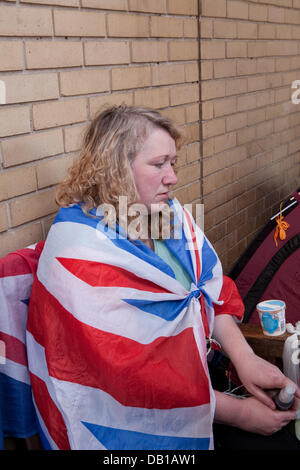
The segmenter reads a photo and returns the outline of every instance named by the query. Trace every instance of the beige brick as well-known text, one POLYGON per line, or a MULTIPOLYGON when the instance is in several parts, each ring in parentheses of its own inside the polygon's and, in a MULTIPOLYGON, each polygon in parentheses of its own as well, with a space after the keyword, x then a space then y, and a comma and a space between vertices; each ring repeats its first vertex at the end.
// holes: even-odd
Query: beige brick
POLYGON ((201 42, 201 59, 218 59, 225 58, 225 48, 226 44, 224 41, 218 40, 204 40, 202 41, 201 42))
POLYGON ((185 0, 183 3, 182 0, 167 0, 168 13, 170 14, 187 15, 197 15, 198 13, 198 1, 196 0, 185 0))
POLYGON ((216 136, 217 135, 224 134, 225 132, 225 120, 226 119, 223 118, 219 119, 215 119, 211 121, 206 121, 204 122, 202 127, 203 139, 205 139, 216 136))
MULTIPOLYGON (((170 108, 166 108, 160 111, 162 115, 167 117, 177 124, 177 125, 182 126, 185 124, 185 109, 182 107, 174 107, 170 108)), ((187 132, 183 132, 184 134, 188 134, 188 131, 185 129, 183 130, 187 132)), ((184 142, 187 143, 187 142, 188 141, 184 142)), ((188 140, 188 135, 187 138, 188 140)))
POLYGON ((44 100, 57 98, 59 95, 57 73, 48 73, 46 74, 34 74, 10 75, 0 76, 0 78, 6 85, 6 104, 44 100))
POLYGON ((120 68, 112 69, 112 90, 118 90, 136 88, 150 86, 151 82, 151 72, 150 67, 136 67, 120 68))
POLYGON ((62 96, 67 96, 78 95, 108 91, 110 87, 109 70, 79 70, 81 71, 63 72, 60 73, 60 89, 62 96))
POLYGON ((41 129, 74 123, 81 122, 86 119, 86 103, 85 99, 76 99, 72 100, 68 100, 38 104, 33 104, 33 117, 34 129, 41 129))
POLYGON ((203 16, 214 17, 226 17, 226 0, 213 0, 215 1, 209 0, 202 0, 202 9, 201 13, 203 16))
POLYGON ((152 16, 150 20, 150 35, 153 37, 183 37, 183 20, 180 18, 172 17, 156 16, 152 16))
POLYGON ((241 78, 242 79, 237 78, 239 79, 231 80, 227 80, 226 83, 226 96, 238 95, 247 92, 247 79, 241 78))
POLYGON ((214 22, 210 19, 203 17, 204 18, 200 18, 199 22, 200 26, 200 37, 203 38, 213 38, 214 34, 214 22))
POLYGON ((35 167, 24 167, 19 169, 13 170, 8 170, 0 173, 0 201, 6 200, 20 195, 35 191, 37 188, 35 172, 35 167))
POLYGON ((185 82, 194 82, 199 80, 199 70, 198 63, 186 63, 185 65, 184 63, 185 78, 185 82))
POLYGON ((260 90, 267 88, 267 81, 265 76, 257 76, 259 77, 254 77, 248 78, 248 92, 250 92, 260 90))
MULTIPOLYGON (((234 172, 233 168, 228 168, 221 171, 212 174, 204 178, 203 187, 204 195, 205 195, 222 187, 233 182, 234 180, 234 172)), ((223 221, 227 216, 227 214, 223 213, 224 219, 223 217, 223 221)))
POLYGON ((274 72, 275 70, 275 59, 273 58, 258 58, 257 61, 257 73, 263 73, 274 72))
POLYGON ((129 43, 128 41, 109 41, 106 40, 102 41, 89 41, 84 44, 84 49, 85 65, 98 65, 121 64, 127 64, 130 62, 129 43))
POLYGON ((282 25, 276 25, 276 38, 279 39, 293 39, 292 28, 291 29, 290 25, 284 25, 280 24, 282 25))
POLYGON ((186 41, 169 41, 169 58, 171 61, 192 60, 197 60, 199 55, 198 46, 198 41, 190 41, 184 40, 186 41))
POLYGON ((97 37, 101 37, 106 35, 105 16, 103 13, 82 11, 60 10, 54 10, 54 27, 56 36, 97 37))
POLYGON ((55 192, 54 188, 49 190, 43 191, 31 195, 18 198, 9 203, 9 208, 10 210, 12 227, 17 226, 55 212, 58 208, 55 199, 55 192))
POLYGON ((13 41, 0 41, 0 55, 1 59, 0 64, 0 70, 5 71, 22 70, 24 66, 23 53, 23 47, 21 42, 13 41))
POLYGON ((99 112, 100 110, 109 106, 117 105, 118 106, 122 104, 133 105, 133 91, 128 93, 122 93, 106 94, 101 96, 93 97, 89 99, 90 117, 93 118, 95 114, 99 112))
POLYGON ((157 88, 145 89, 134 91, 134 101, 135 105, 152 107, 156 109, 168 107, 169 105, 169 89, 165 87, 159 87, 157 88))
MULTIPOLYGON (((0 204, 0 232, 6 231, 8 228, 8 220, 6 206, 5 204, 0 204)), ((4 256, 1 253, 1 248, 0 251, 0 256, 4 256)), ((1 241, 1 237, 0 239, 1 241)))
POLYGON ((213 79, 213 61, 202 61, 200 62, 201 72, 201 79, 204 80, 208 80, 213 79))
POLYGON ((152 85, 156 86, 157 85, 163 85, 181 83, 185 82, 185 70, 183 64, 168 64, 166 65, 156 65, 152 67, 152 85))
POLYGON ((199 104, 198 102, 196 103, 190 104, 185 108, 186 114, 186 123, 194 122, 197 121, 197 123, 200 119, 200 115, 199 104))
POLYGON ((238 113, 233 115, 226 118, 226 132, 230 132, 244 127, 247 126, 247 113, 245 112, 243 113, 238 113))
POLYGON ((226 20, 217 20, 213 22, 213 34, 214 38, 236 38, 237 36, 237 26, 236 22, 234 22, 226 20))
POLYGON ((182 85, 170 88, 170 100, 171 106, 175 106, 181 104, 191 103, 192 102, 199 101, 199 88, 198 84, 190 84, 186 85, 182 85))
POLYGON ((254 4, 250 3, 252 4, 249 4, 249 19, 255 21, 267 21, 268 17, 268 7, 264 5, 260 5, 254 4))
POLYGON ((203 101, 207 100, 225 96, 225 81, 221 81, 217 80, 219 81, 214 81, 202 82, 201 87, 201 95, 203 101))
POLYGON ((257 24, 251 22, 248 23, 244 21, 242 22, 238 22, 237 27, 237 37, 240 39, 256 39, 258 34, 258 28, 257 24))
POLYGON ((207 101, 209 102, 201 102, 202 118, 204 120, 213 119, 214 115, 214 103, 211 101, 207 101))
POLYGON ((190 143, 199 141, 200 137, 200 134, 199 123, 193 123, 191 124, 187 124, 184 129, 184 134, 186 137, 186 143, 190 143))
POLYGON ((187 163, 190 163, 194 161, 200 160, 200 143, 198 142, 194 142, 187 146, 186 147, 186 159, 187 163))
POLYGON ((156 0, 154 3, 153 0, 129 0, 129 10, 132 11, 144 12, 159 13, 166 13, 166 0, 156 0))
POLYGON ((28 107, 23 106, 21 107, 12 107, 0 108, 0 137, 4 137, 18 134, 22 134, 30 131, 30 111, 28 107))
POLYGON ((256 74, 257 72, 257 61, 252 59, 239 59, 237 62, 237 75, 240 76, 245 75, 249 75, 256 74))
POLYGON ((28 69, 54 68, 79 66, 83 65, 83 60, 82 45, 80 42, 64 41, 37 41, 26 41, 25 44, 26 64, 28 69))
POLYGON ((272 39, 276 38, 276 26, 272 24, 259 24, 258 27, 258 38, 261 39, 272 39))
POLYGON ((248 19, 248 2, 243 1, 229 0, 227 2, 227 17, 232 18, 248 19))
POLYGON ((200 164, 201 163, 197 162, 179 169, 178 168, 177 175, 179 181, 176 187, 178 187, 196 180, 196 179, 200 178, 201 173, 200 172, 200 164))
POLYGON ((0 235, 0 256, 4 256, 9 253, 14 251, 25 247, 42 240, 43 238, 42 227, 40 222, 32 224, 16 229, 10 230, 0 235))
POLYGON ((261 108, 261 109, 250 111, 247 114, 247 125, 252 126, 250 125, 256 124, 259 122, 263 122, 266 118, 266 110, 265 108, 261 108))
POLYGON ((268 42, 268 55, 273 56, 280 55, 284 56, 289 55, 297 55, 298 51, 297 47, 297 43, 294 41, 276 41, 278 40, 274 41, 268 42))
POLYGON ((237 107, 238 111, 242 111, 249 110, 255 108, 257 104, 256 99, 256 95, 254 94, 249 94, 242 96, 238 96, 237 101, 237 107))
POLYGON ((227 98, 219 100, 214 101, 213 105, 214 109, 214 116, 217 117, 225 116, 226 115, 236 113, 237 106, 236 97, 232 97, 234 98, 227 98))
POLYGON ((82 125, 72 125, 74 126, 64 128, 63 133, 64 131, 64 135, 65 151, 68 152, 73 152, 78 151, 81 147, 82 142, 86 128, 86 124, 82 125))
POLYGON ((60 183, 67 175, 69 169, 73 162, 73 156, 65 156, 61 157, 44 161, 38 164, 37 169, 37 175, 38 187, 39 189, 56 184, 60 183))
POLYGON ((127 11, 127 0, 81 0, 82 6, 83 7, 100 9, 115 10, 123 10, 127 11))
POLYGON ((144 16, 132 14, 120 14, 114 13, 112 14, 108 14, 107 23, 108 21, 108 36, 113 37, 149 37, 149 26, 148 17, 144 16))
POLYGON ((21 8, 18 6, 14 7, 1 5, 0 10, 0 36, 52 36, 53 32, 52 21, 51 9, 29 8, 21 8))
POLYGON ((80 5, 80 0, 20 0, 22 4, 23 3, 31 3, 45 5, 53 5, 62 6, 79 7, 80 5))
POLYGON ((268 21, 278 23, 283 23, 285 19, 285 11, 283 8, 279 8, 274 6, 269 6, 268 9, 268 21))
POLYGON ((167 42, 161 41, 132 41, 132 62, 156 62, 167 61, 168 55, 167 42))
POLYGON ((236 134, 235 132, 231 132, 223 135, 218 136, 214 138, 214 149, 215 153, 218 153, 230 148, 232 148, 236 146, 236 134))
POLYGON ((214 78, 235 77, 237 73, 237 64, 236 60, 227 59, 225 60, 215 60, 214 63, 214 78))
POLYGON ((3 163, 4 167, 21 164, 62 153, 64 151, 62 135, 62 131, 59 129, 37 133, 10 139, 2 142, 3 163))
POLYGON ((237 57, 247 57, 247 42, 241 41, 228 41, 226 44, 226 57, 230 58, 237 57))
POLYGON ((190 18, 185 18, 183 21, 184 37, 187 38, 197 38, 198 36, 198 19, 190 18))

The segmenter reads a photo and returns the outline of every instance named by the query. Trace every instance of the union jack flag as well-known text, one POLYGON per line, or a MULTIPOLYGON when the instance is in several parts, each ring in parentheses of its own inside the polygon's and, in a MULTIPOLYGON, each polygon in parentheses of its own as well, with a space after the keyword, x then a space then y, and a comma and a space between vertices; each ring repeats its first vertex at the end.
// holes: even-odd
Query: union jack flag
POLYGON ((32 400, 25 341, 25 334, 29 301, 34 274, 36 270, 40 253, 42 249, 44 242, 37 245, 16 251, 0 259, 0 363, 0 448, 3 448, 3 437, 10 437, 25 438, 37 433, 38 429, 35 412, 32 400))
POLYGON ((242 302, 229 279, 224 283, 220 262, 211 245, 188 213, 174 200, 175 214, 181 217, 182 238, 165 240, 169 249, 182 263, 193 281, 191 290, 187 291, 176 279, 173 270, 156 254, 140 241, 133 242, 124 237, 115 236, 96 218, 85 215, 79 204, 60 210, 50 230, 40 259, 37 273, 32 289, 26 336, 31 386, 43 440, 52 449, 105 449, 116 450, 213 449, 212 425, 215 400, 209 377, 206 355, 206 339, 212 333, 215 303, 220 312, 233 301, 236 315, 242 315, 242 302), (193 247, 187 250, 187 243, 193 247))

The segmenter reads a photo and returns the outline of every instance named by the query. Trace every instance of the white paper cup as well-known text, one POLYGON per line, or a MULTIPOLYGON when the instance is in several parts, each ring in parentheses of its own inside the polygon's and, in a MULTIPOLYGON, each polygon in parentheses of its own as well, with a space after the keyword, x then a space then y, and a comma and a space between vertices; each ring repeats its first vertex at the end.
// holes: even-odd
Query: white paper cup
POLYGON ((280 300, 267 300, 259 303, 256 307, 259 315, 260 321, 264 334, 268 336, 278 336, 284 334, 286 330, 285 311, 286 305, 284 301, 280 300))

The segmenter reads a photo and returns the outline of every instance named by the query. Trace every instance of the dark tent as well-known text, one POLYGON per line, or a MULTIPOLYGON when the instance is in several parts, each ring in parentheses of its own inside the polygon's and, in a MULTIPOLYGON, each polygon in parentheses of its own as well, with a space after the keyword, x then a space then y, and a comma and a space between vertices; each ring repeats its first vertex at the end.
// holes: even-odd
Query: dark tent
POLYGON ((294 324, 300 320, 300 187, 298 190, 291 194, 283 203, 280 210, 266 224, 241 256, 229 274, 236 284, 245 304, 245 314, 243 322, 254 323, 259 323, 259 318, 255 306, 261 301, 269 299, 280 299, 286 302, 286 321, 294 324), (278 222, 289 224, 287 229, 281 231, 285 239, 280 239, 278 222))

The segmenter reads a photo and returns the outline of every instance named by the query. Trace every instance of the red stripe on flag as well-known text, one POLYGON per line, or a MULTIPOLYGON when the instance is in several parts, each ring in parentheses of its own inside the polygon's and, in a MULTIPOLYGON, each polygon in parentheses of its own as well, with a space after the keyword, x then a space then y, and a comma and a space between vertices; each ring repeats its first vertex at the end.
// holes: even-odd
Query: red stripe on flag
POLYGON ((243 301, 234 281, 230 278, 224 275, 223 276, 223 283, 221 292, 219 298, 220 301, 224 301, 222 305, 214 304, 215 315, 226 314, 234 315, 241 320, 244 314, 245 308, 243 301))
POLYGON ((27 366, 27 362, 26 349, 25 344, 17 338, 0 331, 0 340, 4 342, 5 346, 5 358, 22 365, 27 366))
POLYGON ((38 280, 33 287, 32 296, 34 300, 30 306, 28 327, 38 342, 45 347, 48 366, 50 375, 59 379, 101 389, 111 395, 123 405, 150 408, 166 409, 201 405, 209 402, 209 390, 207 377, 202 365, 191 327, 176 336, 158 338, 152 343, 144 345, 125 337, 102 331, 78 321, 54 299, 38 280))
POLYGON ((56 259, 70 272, 81 280, 94 287, 100 286, 103 287, 126 287, 157 293, 169 293, 170 291, 160 287, 154 283, 145 279, 141 278, 126 270, 119 267, 97 262, 60 257, 56 259))
POLYGON ((35 375, 30 372, 30 378, 35 402, 41 416, 44 422, 51 437, 56 444, 60 450, 70 450, 70 446, 67 434, 67 430, 61 414, 55 403, 53 401, 49 393, 45 382, 35 375))
POLYGON ((45 243, 44 241, 38 243, 34 249, 27 248, 21 249, 11 253, 0 259, 0 278, 4 277, 35 273, 37 268, 39 258, 45 243))
POLYGON ((186 217, 190 231, 192 239, 194 250, 195 255, 196 259, 197 273, 197 284, 198 284, 200 276, 201 270, 201 264, 200 260, 199 251, 197 243, 196 236, 191 220, 189 215, 185 209, 183 209, 186 215, 186 217))

